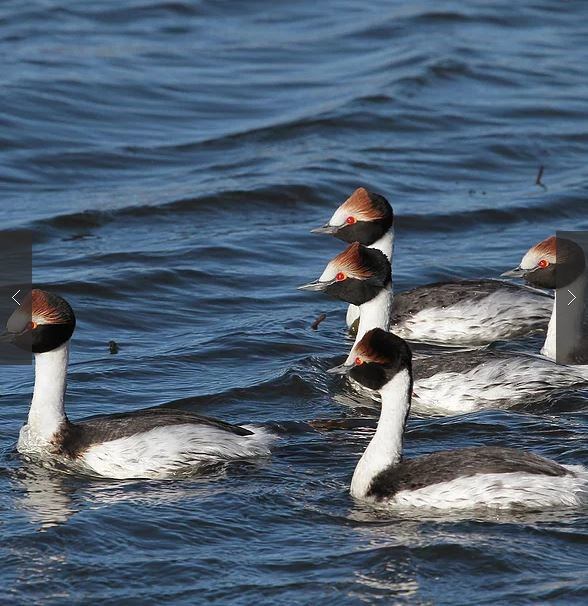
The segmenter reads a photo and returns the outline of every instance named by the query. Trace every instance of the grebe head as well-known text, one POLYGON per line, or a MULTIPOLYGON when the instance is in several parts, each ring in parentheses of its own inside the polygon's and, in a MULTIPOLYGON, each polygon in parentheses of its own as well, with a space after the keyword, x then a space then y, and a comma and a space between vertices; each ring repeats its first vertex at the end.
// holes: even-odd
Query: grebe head
POLYGON ((582 248, 569 239, 552 236, 531 247, 523 257, 518 267, 501 275, 505 277, 521 277, 529 283, 537 287, 553 289, 568 285, 584 272, 585 266, 585 256, 582 248))
POLYGON ((43 353, 56 349, 70 339, 74 331, 76 322, 74 313, 71 307, 63 298, 39 289, 33 289, 25 298, 19 308, 15 310, 8 320, 6 327, 7 331, 0 338, 5 341, 10 341, 22 349, 36 353, 43 353))
POLYGON ((347 374, 353 379, 362 385, 373 390, 380 390, 384 387, 402 371, 406 370, 412 377, 412 356, 410 348, 404 340, 393 334, 379 328, 375 328, 367 332, 364 336, 354 347, 348 359, 352 361, 328 370, 331 374, 347 374))
POLYGON ((371 300, 390 284, 391 278, 391 268, 390 263, 384 254, 379 250, 368 248, 355 241, 344 251, 332 259, 328 264, 318 280, 299 287, 300 290, 323 291, 331 296, 355 305, 361 305, 371 300))
POLYGON ((325 233, 349 243, 358 242, 366 246, 370 246, 384 236, 393 225, 393 211, 388 201, 379 194, 370 192, 361 186, 342 204, 338 208, 325 226, 313 229, 311 233, 325 233))

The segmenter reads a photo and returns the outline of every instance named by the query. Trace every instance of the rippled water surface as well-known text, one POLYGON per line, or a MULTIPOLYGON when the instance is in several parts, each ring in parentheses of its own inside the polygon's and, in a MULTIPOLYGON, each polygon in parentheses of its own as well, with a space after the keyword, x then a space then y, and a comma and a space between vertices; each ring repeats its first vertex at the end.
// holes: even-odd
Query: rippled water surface
MULTIPOLYGON (((452 604, 585 603, 588 599, 587 525, 586 510, 434 518, 382 514, 353 502, 346 492, 352 470, 374 427, 376 412, 325 371, 350 347, 343 334, 344 305, 295 291, 295 286, 317 276, 327 260, 342 248, 338 241, 308 234, 359 184, 387 195, 398 214, 394 281, 398 289, 449 276, 493 276, 515 265, 527 247, 557 229, 587 229, 588 149, 588 5, 585 1, 455 2, 441 0, 350 2, 102 0, 4 0, 0 5, 0 230, 23 226, 35 229, 34 283, 65 295, 78 313, 67 402, 70 418, 170 403, 233 422, 269 423, 280 435, 271 460, 233 466, 210 477, 164 482, 113 482, 58 475, 23 462, 14 451, 15 438, 26 415, 32 384, 31 367, 0 368, 0 584, 5 602, 49 604, 248 604, 369 603, 452 604), (348 417, 348 428, 316 431, 308 421, 348 417), (321 311, 328 315, 316 333, 308 327, 321 311), (118 355, 108 353, 110 339, 120 344, 118 355), (534 184, 542 164, 544 188, 534 184)), ((587 464, 585 393, 557 397, 548 407, 410 420, 405 448, 410 455, 481 443, 525 447, 570 464, 587 464)))

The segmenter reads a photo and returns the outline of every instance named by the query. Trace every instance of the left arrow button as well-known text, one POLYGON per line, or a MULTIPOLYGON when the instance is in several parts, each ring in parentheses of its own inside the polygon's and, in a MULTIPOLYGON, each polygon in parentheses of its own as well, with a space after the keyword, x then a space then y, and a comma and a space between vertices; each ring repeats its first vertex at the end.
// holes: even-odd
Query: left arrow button
POLYGON ((12 298, 19 306, 21 305, 19 301, 16 298, 16 297, 20 291, 20 289, 16 291, 12 297, 12 298))

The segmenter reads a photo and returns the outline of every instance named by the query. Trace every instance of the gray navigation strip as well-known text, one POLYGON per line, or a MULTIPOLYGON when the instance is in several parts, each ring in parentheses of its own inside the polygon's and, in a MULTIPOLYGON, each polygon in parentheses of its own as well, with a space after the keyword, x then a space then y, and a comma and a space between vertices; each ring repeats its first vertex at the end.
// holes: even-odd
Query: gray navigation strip
MULTIPOLYGON (((28 230, 4 230, 0 242, 0 334, 5 331, 7 320, 15 310, 19 308, 23 299, 31 291, 32 275, 32 232, 28 230)), ((30 364, 32 359, 31 352, 20 349, 8 342, 0 341, 0 365, 11 365, 30 364)))

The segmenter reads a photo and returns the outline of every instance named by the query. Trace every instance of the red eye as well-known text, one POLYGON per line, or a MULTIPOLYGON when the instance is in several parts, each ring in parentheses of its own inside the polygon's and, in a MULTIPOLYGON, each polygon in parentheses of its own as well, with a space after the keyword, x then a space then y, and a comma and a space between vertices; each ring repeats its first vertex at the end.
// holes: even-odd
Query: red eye
POLYGON ((550 264, 548 260, 544 259, 543 259, 538 262, 538 267, 543 269, 548 267, 550 264))
POLYGON ((352 216, 348 216, 346 219, 346 223, 350 225, 352 225, 356 223, 356 218, 352 216))
POLYGON ((26 324, 26 330, 33 330, 37 328, 37 323, 33 321, 30 322, 26 324))
POLYGON ((356 357, 355 360, 355 365, 361 365, 365 362, 359 357, 356 357))
POLYGON ((335 279, 337 281, 342 281, 346 279, 346 275, 342 272, 340 272, 336 274, 335 279))

